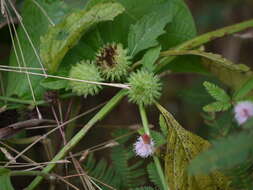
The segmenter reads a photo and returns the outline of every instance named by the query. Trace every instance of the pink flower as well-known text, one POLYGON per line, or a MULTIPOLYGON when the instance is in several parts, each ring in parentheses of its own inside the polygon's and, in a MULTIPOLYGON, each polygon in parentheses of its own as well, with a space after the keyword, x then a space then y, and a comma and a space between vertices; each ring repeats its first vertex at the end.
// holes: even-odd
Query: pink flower
POLYGON ((151 139, 149 135, 145 134, 141 136, 140 136, 137 141, 134 145, 134 150, 136 154, 137 155, 143 158, 145 158, 153 154, 154 152, 154 143, 152 139, 151 139))
POLYGON ((240 125, 246 122, 249 118, 253 116, 253 103, 249 101, 244 101, 237 103, 237 104, 234 109, 235 114, 235 118, 237 121, 239 125, 240 125))

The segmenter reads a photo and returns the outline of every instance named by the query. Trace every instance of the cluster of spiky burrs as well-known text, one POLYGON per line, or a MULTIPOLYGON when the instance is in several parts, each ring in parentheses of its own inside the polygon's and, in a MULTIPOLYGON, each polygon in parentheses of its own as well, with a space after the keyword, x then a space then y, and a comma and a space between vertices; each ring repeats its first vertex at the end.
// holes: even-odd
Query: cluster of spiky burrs
POLYGON ((95 61, 81 61, 71 68, 69 75, 71 79, 72 78, 78 79, 81 81, 69 81, 69 88, 71 88, 73 92, 80 96, 82 95, 86 97, 89 95, 95 95, 99 93, 102 87, 99 83, 105 81, 116 82, 122 82, 127 80, 130 87, 128 93, 129 101, 138 104, 148 105, 152 104, 160 97, 162 88, 161 86, 160 79, 152 73, 145 70, 139 70, 136 72, 131 73, 129 77, 128 76, 130 69, 130 58, 127 54, 127 50, 123 48, 122 44, 111 43, 113 44, 108 44, 99 49, 96 55, 95 61), (94 83, 89 83, 90 80, 94 83), (88 82, 81 82, 86 81, 88 82))

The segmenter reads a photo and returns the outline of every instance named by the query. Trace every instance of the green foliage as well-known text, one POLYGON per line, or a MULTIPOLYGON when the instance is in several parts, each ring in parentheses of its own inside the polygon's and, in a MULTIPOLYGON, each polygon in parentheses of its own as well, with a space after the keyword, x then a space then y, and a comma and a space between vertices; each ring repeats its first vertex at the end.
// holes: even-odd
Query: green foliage
MULTIPOLYGON (((120 181, 115 172, 114 168, 110 167, 108 163, 103 159, 101 159, 98 161, 95 160, 93 154, 90 154, 88 157, 86 162, 85 163, 85 167, 87 171, 88 175, 89 175, 97 179, 103 183, 113 187, 115 188, 119 186, 120 182, 120 181)), ((101 184, 100 186, 102 185, 103 189, 107 190, 111 189, 107 187, 101 184)))
POLYGON ((158 147, 162 145, 166 144, 166 140, 165 136, 161 133, 153 130, 150 130, 152 139, 153 139, 156 147, 158 147))
POLYGON ((71 48, 75 45, 89 28, 100 22, 105 21, 112 20, 118 15, 124 11, 124 8, 120 4, 116 3, 105 3, 103 4, 99 4, 95 5, 92 9, 88 11, 84 10, 77 11, 65 18, 62 22, 55 26, 50 28, 46 35, 41 38, 41 43, 40 52, 43 62, 46 66, 50 72, 55 72, 58 68, 60 63, 67 52, 71 48))
POLYGON ((9 174, 10 170, 4 168, 0 168, 0 190, 14 190, 14 189, 11 183, 10 176, 9 174))
POLYGON ((166 138, 168 134, 168 130, 166 122, 163 116, 160 114, 159 119, 159 125, 162 133, 166 138))
POLYGON ((53 78, 44 78, 46 79, 42 79, 40 82, 40 85, 45 88, 52 90, 57 90, 67 88, 68 82, 67 80, 61 80, 53 78))
POLYGON ((213 84, 209 82, 204 82, 204 84, 203 84, 208 92, 213 98, 217 100, 217 102, 214 102, 205 106, 204 106, 203 110, 207 112, 212 112, 225 111, 229 109, 232 105, 231 100, 229 96, 224 90, 213 84))
POLYGON ((219 113, 219 117, 217 117, 217 114, 209 113, 203 116, 205 122, 208 127, 208 135, 210 139, 214 139, 227 136, 230 133, 235 129, 235 125, 236 125, 233 121, 234 117, 232 112, 228 111, 220 114, 219 113))
POLYGON ((157 46, 157 47, 152 48, 147 51, 144 55, 141 61, 141 63, 145 69, 146 69, 150 72, 154 72, 155 70, 155 62, 159 57, 160 52, 161 50, 161 46, 157 46))
POLYGON ((253 88, 253 79, 251 78, 247 81, 236 91, 235 92, 233 95, 233 99, 236 101, 238 101, 242 99, 247 95, 250 93, 253 88))
POLYGON ((154 188, 150 187, 137 187, 139 188, 129 189, 132 190, 156 190, 154 188))
POLYGON ((163 188, 163 186, 160 178, 155 165, 154 163, 149 163, 151 164, 148 164, 147 168, 148 176, 151 182, 155 184, 158 188, 162 190, 163 188))
POLYGON ((117 177, 121 182, 119 189, 123 189, 132 187, 138 187, 139 185, 143 185, 145 181, 141 179, 144 175, 145 173, 144 169, 140 167, 143 163, 142 161, 138 161, 131 165, 130 165, 129 161, 134 157, 134 153, 133 152, 128 150, 122 145, 115 147, 112 150, 111 157, 112 161, 112 165, 115 169, 115 170, 117 177))
POLYGON ((156 11, 146 15, 140 20, 130 27, 130 29, 128 37, 128 47, 130 52, 130 56, 134 57, 136 54, 145 49, 158 45, 158 43, 157 39, 161 34, 166 33, 164 29, 166 25, 167 24, 172 21, 172 15, 170 11, 167 9, 171 7, 167 5, 171 3, 167 3, 162 7, 156 11))
POLYGON ((251 189, 253 188, 252 175, 252 162, 251 160, 247 160, 243 163, 242 163, 239 165, 226 171, 227 175, 231 178, 232 182, 232 186, 238 189, 251 189))
POLYGON ((92 62, 86 61, 87 62, 83 61, 79 63, 71 68, 69 75, 70 78, 82 80, 88 81, 86 82, 72 81, 69 81, 69 88, 72 89, 73 92, 80 96, 82 95, 86 97, 89 95, 96 95, 102 88, 102 86, 97 84, 92 84, 88 82, 99 82, 103 81, 99 68, 92 62))
MULTIPOLYGON (((24 26, 36 50, 38 55, 39 55, 38 49, 35 47, 39 47, 40 43, 40 36, 46 33, 47 29, 50 24, 48 20, 38 7, 30 0, 25 0, 23 6, 21 15, 24 26)), ((20 43, 20 49, 16 38, 14 45, 16 48, 18 59, 15 54, 14 47, 11 51, 11 54, 9 60, 9 65, 12 66, 18 67, 19 65, 23 67, 41 68, 41 65, 36 54, 33 49, 24 30, 20 24, 17 31, 17 37, 20 43), (22 58, 21 53, 24 55, 24 61, 22 58)), ((23 98, 31 98, 31 93, 28 80, 26 74, 18 74, 13 72, 9 72, 7 77, 6 92, 6 96, 16 95, 23 98)), ((48 16, 52 19, 54 23, 58 23, 69 11, 68 7, 64 3, 63 1, 57 0, 50 2, 46 0, 39 1, 41 7, 46 11, 48 16)), ((34 90, 37 97, 42 97, 44 91, 39 84, 41 77, 35 76, 30 75, 30 79, 34 90)))
POLYGON ((214 59, 210 59, 210 57, 202 59, 202 63, 205 68, 222 82, 234 90, 236 90, 241 87, 241 85, 245 83, 248 79, 252 77, 252 71, 250 71, 250 68, 245 65, 241 64, 235 64, 228 60, 223 58, 219 55, 214 54, 211 54, 212 57, 214 55, 214 59))
POLYGON ((212 103, 211 103, 203 107, 203 110, 207 112, 215 112, 224 111, 228 110, 231 106, 231 103, 227 102, 214 102, 212 103))
POLYGON ((161 93, 162 86, 158 77, 151 73, 145 70, 138 70, 138 71, 131 74, 128 80, 129 84, 131 87, 128 91, 128 93, 129 101, 137 104, 150 105, 152 104, 160 97, 161 93))
POLYGON ((212 142, 213 146, 208 150, 205 151, 199 155, 193 160, 192 160, 190 164, 189 171, 194 174, 203 173, 208 173, 212 172, 216 170, 222 170, 229 169, 235 167, 244 162, 251 156, 253 148, 252 143, 252 134, 247 131, 246 132, 242 132, 238 134, 232 135, 216 140, 212 142))
POLYGON ((225 91, 214 84, 213 84, 209 82, 205 81, 203 84, 210 95, 215 99, 220 102, 229 102, 230 100, 230 98, 225 91))
POLYGON ((222 174, 217 172, 206 175, 196 175, 192 176, 187 173, 187 169, 191 161, 195 157, 201 152, 208 149, 210 147, 210 143, 200 137, 185 130, 174 118, 174 117, 161 106, 157 105, 158 108, 162 114, 165 119, 169 132, 167 139, 167 147, 165 159, 165 175, 169 185, 171 189, 190 190, 200 190, 205 189, 209 190, 218 189, 227 189, 229 182, 222 174))

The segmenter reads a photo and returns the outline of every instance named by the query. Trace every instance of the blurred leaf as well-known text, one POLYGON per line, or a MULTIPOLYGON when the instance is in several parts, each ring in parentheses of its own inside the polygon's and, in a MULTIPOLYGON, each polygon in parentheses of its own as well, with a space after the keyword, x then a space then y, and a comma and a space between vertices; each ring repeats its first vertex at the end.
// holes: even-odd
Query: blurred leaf
POLYGON ((149 165, 148 163, 147 169, 148 175, 151 182, 155 184, 158 188, 162 190, 163 188, 163 186, 159 175, 157 171, 157 169, 154 163, 152 161, 149 165))
POLYGON ((208 173, 212 172, 216 170, 221 170, 233 168, 239 164, 244 163, 249 157, 252 153, 253 148, 252 139, 252 133, 250 133, 246 131, 247 132, 242 132, 238 134, 232 135, 228 137, 219 139, 220 140, 213 141, 213 145, 209 150, 205 151, 199 155, 194 159, 191 162, 189 168, 190 173, 195 174, 204 173, 208 173))
POLYGON ((236 91, 235 92, 233 96, 233 99, 237 101, 240 100, 250 92, 253 88, 253 78, 251 78, 248 80, 236 91))
POLYGON ((166 143, 166 138, 163 136, 164 135, 159 132, 152 130, 151 131, 151 136, 154 141, 156 147, 158 147, 166 143))
POLYGON ((0 168, 0 190, 14 190, 14 189, 11 183, 10 176, 9 174, 10 170, 4 168, 0 168))
POLYGON ((209 142, 196 135, 189 132, 184 129, 174 118, 170 113, 161 106, 157 105, 158 108, 163 115, 166 121, 169 130, 169 134, 167 140, 167 149, 165 159, 165 175, 171 189, 190 190, 206 190, 227 189, 229 181, 220 173, 216 172, 209 175, 198 175, 192 176, 187 174, 187 169, 191 160, 193 159, 201 152, 208 149, 210 146, 209 142))
POLYGON ((252 77, 252 72, 246 65, 240 64, 235 64, 231 62, 214 62, 213 60, 203 59, 202 63, 206 69, 219 79, 222 82, 231 88, 235 90, 239 89, 243 83, 245 83, 248 79, 252 77))
POLYGON ((229 102, 230 100, 230 98, 225 91, 221 88, 212 83, 205 81, 203 84, 208 92, 212 97, 218 101, 225 102, 229 102))
POLYGON ((146 68, 149 72, 153 72, 155 69, 155 64, 154 64, 155 62, 158 58, 161 50, 161 46, 157 46, 159 47, 155 47, 148 50, 144 55, 141 61, 142 64, 144 68, 146 68))
POLYGON ((203 110, 207 112, 214 112, 225 111, 229 109, 232 105, 230 102, 215 102, 211 103, 203 107, 203 110))
POLYGON ((166 122, 163 116, 160 114, 159 119, 159 125, 162 132, 165 137, 167 137, 168 133, 168 130, 166 122))
POLYGON ((70 48, 71 49, 77 43, 85 32, 92 26, 100 22, 108 20, 112 20, 118 15, 124 11, 124 8, 120 4, 116 3, 106 3, 104 4, 99 4, 93 7, 90 11, 83 10, 73 13, 67 17, 59 24, 49 29, 48 33, 41 38, 41 47, 40 51, 41 57, 44 63, 50 72, 55 72, 63 58, 70 48))
POLYGON ((45 88, 52 90, 57 90, 66 88, 68 84, 68 82, 69 81, 60 79, 52 78, 47 78, 43 79, 40 83, 40 85, 44 87, 45 88))
POLYGON ((166 33, 164 29, 166 25, 167 24, 172 21, 172 14, 171 9, 170 2, 169 4, 168 2, 163 5, 165 6, 158 10, 150 13, 146 15, 141 19, 135 23, 136 24, 130 26, 130 29, 128 37, 128 47, 130 56, 134 57, 136 54, 145 49, 158 45, 158 43, 157 39, 161 34, 166 33))
POLYGON ((168 70, 170 70, 174 72, 187 73, 196 73, 205 74, 209 74, 208 70, 201 64, 201 60, 200 57, 196 56, 188 55, 182 55, 184 56, 179 56, 177 57, 171 62, 162 70, 160 72, 168 70))
POLYGON ((140 187, 132 189, 129 190, 156 190, 154 188, 150 187, 146 186, 148 187, 140 187))
MULTIPOLYGON (((24 3, 21 14, 23 23, 32 42, 38 53, 38 48, 40 44, 40 36, 46 33, 47 30, 50 23, 47 18, 38 7, 30 0, 26 0, 24 3)), ((6 90, 7 96, 16 95, 23 98, 25 97, 30 99, 31 95, 29 84, 27 78, 26 74, 18 74, 13 72, 9 72, 7 77, 8 81, 6 86, 7 88, 6 90)), ((19 41, 20 41, 22 52, 26 63, 26 67, 41 68, 39 61, 24 31, 20 25, 17 32, 19 41)), ((48 15, 53 21, 54 23, 58 23, 69 11, 66 5, 61 0, 56 0, 50 3, 46 0, 40 0, 39 3, 41 7, 45 10, 48 15)), ((11 52, 9 66, 19 66, 20 61, 21 66, 25 66, 21 58, 21 52, 18 46, 17 40, 15 40, 15 46, 17 51, 18 59, 16 58, 14 48, 11 52)), ((30 75, 31 82, 36 96, 41 98, 44 90, 39 84, 42 77, 30 75)))

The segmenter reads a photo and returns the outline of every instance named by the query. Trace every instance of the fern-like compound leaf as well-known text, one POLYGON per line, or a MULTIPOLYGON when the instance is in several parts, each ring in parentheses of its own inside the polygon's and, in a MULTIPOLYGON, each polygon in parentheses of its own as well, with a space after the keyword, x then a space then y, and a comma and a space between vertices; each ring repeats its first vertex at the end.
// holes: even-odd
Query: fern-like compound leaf
POLYGON ((212 97, 218 101, 225 102, 226 102, 230 101, 230 97, 229 96, 223 89, 212 83, 205 81, 203 84, 208 92, 212 97))

